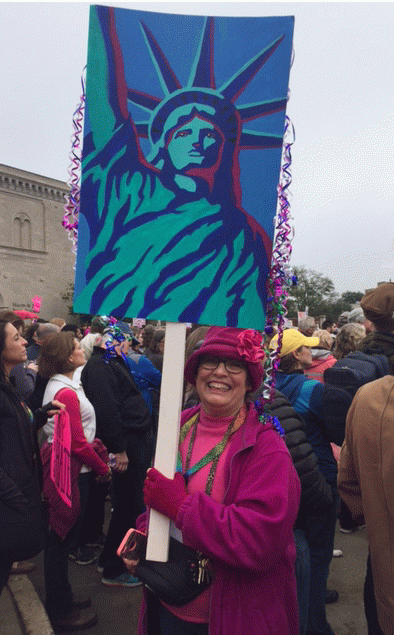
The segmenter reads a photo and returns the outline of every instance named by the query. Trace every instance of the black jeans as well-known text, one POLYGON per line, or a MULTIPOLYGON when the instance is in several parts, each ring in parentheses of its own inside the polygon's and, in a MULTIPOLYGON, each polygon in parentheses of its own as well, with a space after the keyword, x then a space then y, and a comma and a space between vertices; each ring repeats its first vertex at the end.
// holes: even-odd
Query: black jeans
POLYGON ((339 509, 339 517, 340 527, 343 529, 353 529, 359 526, 353 519, 350 511, 347 506, 341 498, 339 509))
POLYGON ((299 528, 294 530, 294 536, 296 548, 296 558, 295 569, 296 577, 300 627, 299 631, 299 635, 306 635, 308 620, 309 603, 310 585, 311 571, 310 552, 309 545, 306 539, 304 530, 299 528))
POLYGON ((204 624, 199 623, 187 622, 176 617, 161 604, 159 605, 160 635, 208 635, 208 624, 204 623, 204 624))
POLYGON ((99 558, 104 568, 103 577, 114 578, 126 571, 122 559, 117 556, 116 552, 126 533, 129 529, 135 527, 137 517, 144 511, 143 494, 143 484, 146 473, 146 435, 130 433, 127 436, 127 444, 126 451, 129 461, 127 470, 123 473, 113 472, 114 507, 103 551, 99 558))
POLYGON ((366 576, 364 586, 364 606, 368 629, 368 635, 385 635, 379 626, 374 589, 372 571, 370 553, 368 554, 366 576))
POLYGON ((49 617, 53 619, 65 617, 72 609, 73 596, 71 586, 68 579, 68 557, 70 552, 77 544, 79 528, 86 505, 88 494, 90 472, 80 474, 78 483, 80 495, 81 512, 78 520, 63 540, 51 529, 44 552, 45 594, 46 592, 45 607, 49 617))
POLYGON ((5 585, 6 585, 12 568, 13 562, 8 560, 7 558, 3 559, 0 555, 0 595, 5 585))
POLYGON ((81 520, 81 523, 78 540, 78 546, 83 546, 87 543, 93 543, 102 536, 105 517, 105 504, 107 495, 110 487, 110 483, 97 483, 96 478, 96 474, 92 471, 90 474, 89 493, 85 512, 81 520))
POLYGON ((310 582, 308 621, 307 631, 308 635, 334 635, 326 617, 325 593, 330 563, 332 558, 337 512, 338 496, 335 484, 331 484, 333 492, 333 502, 324 515, 314 518, 308 519, 307 527, 305 531, 305 536, 308 542, 310 553, 311 573, 310 582))

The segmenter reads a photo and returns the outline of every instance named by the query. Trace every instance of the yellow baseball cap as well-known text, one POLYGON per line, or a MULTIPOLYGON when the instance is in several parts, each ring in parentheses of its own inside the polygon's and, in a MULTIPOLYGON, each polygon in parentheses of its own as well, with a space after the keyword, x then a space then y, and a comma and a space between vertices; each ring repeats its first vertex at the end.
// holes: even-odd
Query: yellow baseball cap
MULTIPOLYGON (((296 350, 301 346, 314 347, 319 345, 319 337, 308 337, 303 335, 302 333, 295 329, 287 329, 283 331, 282 339, 282 343, 279 356, 282 357, 296 350)), ((278 335, 275 335, 270 342, 270 349, 276 349, 278 344, 278 335)))

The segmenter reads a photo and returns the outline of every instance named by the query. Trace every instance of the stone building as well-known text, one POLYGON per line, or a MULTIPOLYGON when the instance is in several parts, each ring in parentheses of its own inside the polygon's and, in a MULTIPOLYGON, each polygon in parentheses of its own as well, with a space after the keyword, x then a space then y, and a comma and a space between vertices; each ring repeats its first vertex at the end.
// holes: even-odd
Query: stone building
POLYGON ((65 196, 69 189, 66 183, 4 165, 0 165, 0 309, 24 309, 31 310, 33 296, 37 295, 43 298, 40 314, 42 318, 62 317, 68 320, 68 302, 61 297, 69 288, 73 281, 75 256, 72 250, 72 243, 61 224, 64 212, 65 196))

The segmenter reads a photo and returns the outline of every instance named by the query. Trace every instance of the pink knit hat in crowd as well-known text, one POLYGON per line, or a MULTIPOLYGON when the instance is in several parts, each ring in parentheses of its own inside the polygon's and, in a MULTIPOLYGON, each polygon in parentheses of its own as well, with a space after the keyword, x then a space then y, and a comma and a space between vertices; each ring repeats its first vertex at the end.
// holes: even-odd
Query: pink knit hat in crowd
POLYGON ((264 372, 262 364, 264 360, 265 354, 261 347, 262 341, 262 335, 257 331, 250 329, 242 329, 231 327, 222 327, 212 326, 207 332, 201 347, 191 355, 185 366, 184 375, 186 380, 194 386, 196 382, 196 378, 200 357, 204 355, 210 355, 218 357, 238 360, 244 362, 246 366, 252 386, 252 392, 255 392, 261 384, 264 372))

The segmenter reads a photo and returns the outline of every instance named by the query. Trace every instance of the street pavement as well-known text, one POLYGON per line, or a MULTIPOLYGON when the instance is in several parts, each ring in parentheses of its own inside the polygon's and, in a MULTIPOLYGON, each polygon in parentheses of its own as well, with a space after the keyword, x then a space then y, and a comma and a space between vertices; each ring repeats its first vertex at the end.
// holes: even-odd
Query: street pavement
MULTIPOLYGON (((92 607, 83 612, 89 613, 93 611, 98 614, 98 624, 84 632, 94 635, 137 635, 137 630, 139 609, 142 595, 141 587, 128 589, 124 588, 105 587, 101 582, 101 575, 94 564, 81 566, 70 560, 69 565, 69 579, 75 595, 90 595, 92 599, 92 607)), ((44 589, 43 560, 43 553, 33 560, 37 565, 37 570, 28 575, 35 587, 38 595, 44 603, 45 596, 44 589)))
MULTIPOLYGON (((337 527, 335 542, 335 548, 343 550, 343 557, 332 559, 328 588, 337 590, 339 594, 339 602, 327 606, 328 619, 336 635, 367 635, 367 630, 363 606, 363 589, 367 552, 367 543, 366 530, 364 529, 349 535, 340 533, 337 527)), ((85 632, 97 635, 137 635, 138 615, 142 593, 140 587, 132 589, 104 587, 101 583, 101 576, 97 571, 95 565, 79 566, 70 560, 69 575, 72 586, 75 593, 91 594, 93 608, 98 614, 98 624, 85 632)), ((37 563, 37 570, 29 575, 40 598, 44 599, 43 553, 33 560, 37 563)))
POLYGON ((336 589, 339 594, 338 602, 327 606, 327 617, 336 635, 367 635, 367 628, 364 611, 363 596, 363 588, 365 576, 368 547, 366 528, 362 529, 352 534, 344 534, 339 531, 338 525, 335 540, 335 549, 342 549, 343 557, 332 559, 328 584, 328 589, 336 589))

